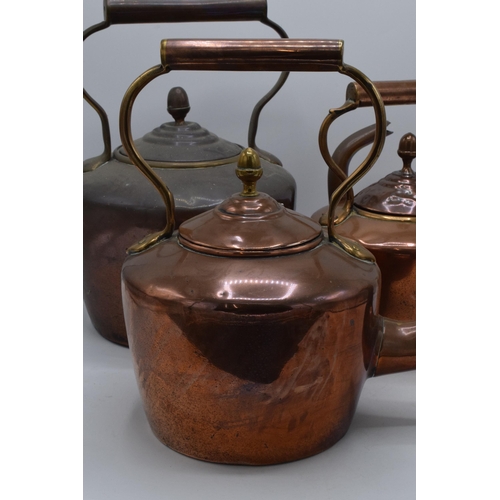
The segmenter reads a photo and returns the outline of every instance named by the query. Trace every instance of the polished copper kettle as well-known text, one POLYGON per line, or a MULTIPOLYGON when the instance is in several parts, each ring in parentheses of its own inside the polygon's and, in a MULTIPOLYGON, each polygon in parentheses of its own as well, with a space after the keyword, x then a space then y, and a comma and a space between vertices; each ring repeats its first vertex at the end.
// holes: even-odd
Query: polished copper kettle
MULTIPOLYGON (((416 320, 416 175, 411 165, 416 155, 416 137, 409 132, 401 138, 397 154, 404 160, 402 170, 395 171, 359 192, 353 199, 344 200, 345 204, 336 214, 336 230, 339 235, 358 241, 374 255, 382 273, 380 313, 395 320, 416 320)), ((330 167, 328 179, 329 197, 333 194, 347 176, 349 164, 355 153, 374 140, 374 127, 368 127, 353 134, 341 143, 327 162, 330 167)), ((381 92, 385 104, 414 104, 416 100, 416 81, 375 82, 381 92)), ((347 99, 358 103, 362 100, 367 106, 368 98, 359 86, 352 84, 347 89, 347 99)), ((313 214, 312 218, 326 227, 328 223, 328 207, 324 207, 313 214)))
MULTIPOLYGON (((161 198, 154 192, 150 192, 149 185, 133 165, 125 150, 120 146, 112 152, 108 120, 104 109, 84 91, 84 97, 98 113, 102 121, 104 148, 103 154, 84 161, 83 192, 83 229, 84 299, 91 321, 98 332, 108 340, 127 346, 127 339, 121 302, 120 273, 126 249, 131 244, 165 223, 165 214, 161 198)), ((178 224, 217 205, 237 189, 237 181, 232 174, 242 147, 218 137, 187 117, 190 107, 188 95, 182 88, 174 88, 169 92, 167 109, 174 120, 158 127, 137 141, 137 147, 161 179, 169 185, 175 197, 176 219, 178 224)), ((189 2, 162 0, 136 2, 131 0, 104 0, 105 21, 89 28, 84 33, 84 40, 89 36, 114 24, 166 22, 232 21, 257 20, 271 27, 282 37, 288 37, 283 29, 267 18, 267 0, 197 0, 189 2)), ((272 90, 255 106, 249 125, 249 144, 261 154, 264 172, 262 182, 264 189, 287 207, 294 208, 296 185, 294 180, 275 156, 258 148, 255 142, 259 116, 263 107, 280 90, 289 73, 284 71, 272 90)))
MULTIPOLYGON (((174 232, 174 197, 141 156, 131 139, 130 120, 133 104, 140 90, 157 76, 175 69, 245 68, 244 61, 250 61, 252 68, 339 71, 358 80, 373 101, 377 123, 374 143, 366 160, 339 188, 342 195, 370 168, 380 153, 384 141, 385 111, 379 92, 361 72, 343 63, 342 42, 325 40, 277 41, 186 41, 170 40, 162 43, 162 64, 144 73, 126 92, 120 114, 121 139, 130 158, 155 185, 165 202, 167 214, 166 228, 131 246, 121 274, 126 326, 139 387, 150 426, 160 441, 179 452, 206 461, 235 464, 274 464, 308 457, 329 448, 348 431, 364 381, 372 376, 412 369, 415 363, 415 323, 400 324, 378 315, 380 272, 371 254, 360 245, 333 232, 327 237, 318 223, 287 208, 256 188, 263 173, 258 155, 250 147, 240 154, 236 172, 243 185, 241 191, 214 208, 181 224, 174 232)), ((331 109, 327 123, 331 124, 342 111, 331 109)))

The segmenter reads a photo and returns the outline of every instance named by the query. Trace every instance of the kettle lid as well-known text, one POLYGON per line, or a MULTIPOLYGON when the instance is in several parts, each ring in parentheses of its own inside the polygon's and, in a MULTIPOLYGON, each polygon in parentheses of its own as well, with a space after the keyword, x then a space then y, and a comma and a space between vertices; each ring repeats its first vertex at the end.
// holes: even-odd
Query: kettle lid
MULTIPOLYGON (((185 121, 186 116, 190 110, 189 99, 184 89, 180 87, 175 87, 170 90, 167 100, 167 110, 175 121, 163 124, 134 142, 143 157, 154 167, 166 167, 164 168, 214 166, 235 161, 244 147, 220 138, 195 122, 185 121)), ((124 148, 120 146, 115 152, 115 157, 122 162, 131 163, 124 148)))
POLYGON ((393 172, 379 181, 360 191, 354 198, 354 205, 358 208, 371 212, 382 214, 401 216, 416 216, 416 174, 412 169, 411 164, 416 155, 416 138, 414 134, 408 133, 403 136, 399 143, 398 154, 403 159, 403 168, 399 171, 393 172))
POLYGON ((179 228, 179 241, 182 245, 198 252, 221 256, 247 257, 254 256, 273 256, 297 253, 316 247, 322 240, 322 227, 311 219, 286 208, 267 194, 256 191, 256 182, 263 175, 259 157, 253 149, 247 148, 240 154, 236 174, 244 184, 242 192, 234 195, 211 210, 190 219, 181 224, 179 228))

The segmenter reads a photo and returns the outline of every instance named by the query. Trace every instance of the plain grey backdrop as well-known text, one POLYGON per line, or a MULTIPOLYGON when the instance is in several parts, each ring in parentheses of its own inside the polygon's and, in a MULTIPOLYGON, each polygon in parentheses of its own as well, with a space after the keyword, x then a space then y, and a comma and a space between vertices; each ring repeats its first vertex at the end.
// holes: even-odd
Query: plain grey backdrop
MULTIPOLYGON (((350 431, 339 443, 322 454, 294 463, 268 467, 223 466, 196 461, 169 450, 154 437, 147 423, 133 374, 130 351, 106 341, 97 334, 84 312, 84 499, 89 500, 161 500, 166 499, 269 500, 330 499, 349 500, 380 499, 409 500, 415 497, 415 372, 371 379, 366 383, 350 431)), ((357 67, 373 80, 415 79, 415 1, 387 0, 309 0, 268 0, 270 18, 278 23, 294 38, 339 38, 345 41, 345 62, 357 67)), ((317 141, 318 130, 329 109, 343 104, 348 79, 338 74, 292 73, 281 92, 263 109, 256 143, 278 156, 297 181, 297 210, 308 216, 327 203, 327 168, 320 156, 317 141)), ((276 38, 273 31, 257 22, 114 26, 93 36, 84 45, 84 86, 104 106, 110 117, 113 147, 119 146, 118 113, 123 94, 132 81, 145 70, 159 63, 159 45, 162 38, 276 38)), ((155 80, 140 96, 135 106, 132 128, 136 138, 170 119, 166 111, 166 96, 171 87, 181 85, 187 90, 191 103, 189 118, 228 140, 246 145, 248 122, 254 105, 276 81, 278 73, 176 72, 155 80)), ((396 153, 399 139, 406 132, 415 132, 415 105, 386 109, 394 134, 387 139, 385 150, 377 165, 358 186, 356 191, 399 167, 402 163, 396 153)), ((373 122, 372 110, 355 111, 334 125, 330 135, 331 149, 349 134, 373 122)), ((84 159, 102 151, 101 130, 97 115, 84 103, 84 159)), ((102 20, 102 0, 84 0, 84 29, 102 20)), ((361 153, 353 161, 353 166, 362 160, 361 153)))
MULTIPOLYGON (((268 0, 268 17, 281 25, 291 38, 343 39, 345 43, 344 61, 362 71, 372 80, 416 79, 416 43, 415 0, 336 0, 268 0)), ((297 211, 309 215, 327 203, 326 179, 328 168, 320 156, 317 137, 320 125, 330 108, 343 105, 348 78, 336 73, 292 73, 282 89, 262 111, 256 144, 278 156, 297 181, 297 211)), ((196 23, 113 26, 89 38, 84 45, 84 84, 89 93, 107 110, 110 119, 113 149, 119 145, 118 114, 122 97, 131 82, 145 70, 159 63, 160 40, 164 38, 277 38, 274 31, 258 22, 196 23)), ((166 96, 172 86, 183 86, 189 94, 191 109, 188 119, 197 122, 223 138, 246 146, 248 125, 253 105, 272 87, 279 73, 223 72, 173 72, 156 80, 143 91, 135 105, 132 127, 134 136, 138 137, 171 119, 166 110, 166 96)), ((387 139, 385 149, 377 164, 356 187, 355 192, 401 166, 401 161, 396 153, 400 137, 407 132, 416 133, 415 106, 387 107, 387 115, 393 135, 387 139)), ((374 122, 372 109, 361 109, 339 120, 331 129, 329 138, 332 152, 337 144, 351 133, 374 122)), ((102 149, 100 121, 94 111, 84 102, 84 158, 97 155, 102 149)), ((84 0, 84 28, 103 20, 102 0, 84 0)), ((352 161, 351 168, 360 163, 367 152, 367 147, 352 161)))

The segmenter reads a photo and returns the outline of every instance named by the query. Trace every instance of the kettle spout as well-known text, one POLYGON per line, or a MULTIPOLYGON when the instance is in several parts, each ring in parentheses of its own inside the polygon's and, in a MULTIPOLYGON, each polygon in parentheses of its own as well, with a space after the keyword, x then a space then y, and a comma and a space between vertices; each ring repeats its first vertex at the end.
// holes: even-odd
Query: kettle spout
POLYGON ((384 317, 380 317, 381 337, 381 344, 374 370, 373 376, 377 376, 408 371, 416 369, 416 321, 404 322, 395 321, 384 317))

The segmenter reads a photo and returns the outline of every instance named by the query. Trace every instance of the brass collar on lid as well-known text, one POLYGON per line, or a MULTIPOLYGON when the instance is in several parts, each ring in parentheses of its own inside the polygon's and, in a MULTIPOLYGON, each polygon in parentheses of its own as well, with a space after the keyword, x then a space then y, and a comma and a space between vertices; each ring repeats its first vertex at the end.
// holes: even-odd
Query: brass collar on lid
MULTIPOLYGON (((243 148, 239 145, 230 142, 220 138, 194 122, 185 121, 186 116, 190 109, 189 100, 186 92, 180 87, 175 87, 169 91, 167 109, 175 121, 162 124, 135 142, 137 149, 150 165, 157 168, 197 168, 215 166, 235 162, 243 148)), ((113 152, 116 159, 125 163, 132 163, 122 145, 121 146, 113 152)))
POLYGON ((403 136, 399 145, 398 154, 403 160, 403 168, 399 171, 393 172, 382 179, 359 192, 355 197, 354 204, 360 213, 368 217, 371 212, 374 216, 378 215, 410 217, 416 217, 416 175, 411 166, 412 161, 416 156, 416 138, 414 134, 408 133, 403 136))
POLYGON ((236 175, 243 181, 243 190, 222 203, 214 209, 186 221, 179 228, 179 241, 183 246, 202 253, 220 256, 273 256, 297 253, 316 247, 322 240, 321 226, 309 218, 285 208, 271 197, 256 190, 256 183, 263 173, 258 154, 249 147, 240 154, 236 175))

